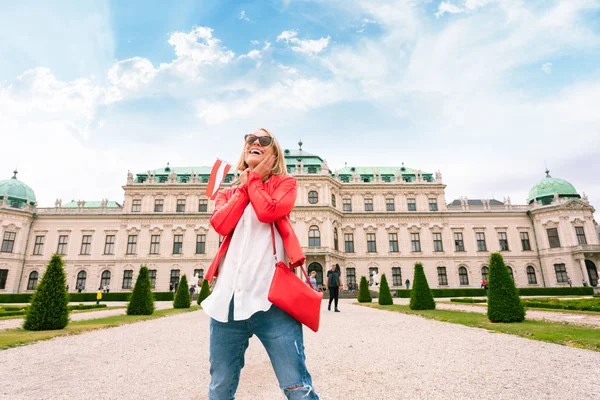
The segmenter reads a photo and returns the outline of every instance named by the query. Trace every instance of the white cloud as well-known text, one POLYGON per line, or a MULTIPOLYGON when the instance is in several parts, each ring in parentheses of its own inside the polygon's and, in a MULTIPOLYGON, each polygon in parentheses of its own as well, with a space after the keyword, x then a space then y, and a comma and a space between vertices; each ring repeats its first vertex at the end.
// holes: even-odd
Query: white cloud
POLYGON ((311 55, 319 53, 325 49, 329 43, 330 37, 322 38, 315 40, 310 40, 308 39, 304 40, 298 39, 298 31, 287 30, 289 31, 284 31, 277 37, 277 41, 283 41, 290 46, 290 48, 294 51, 306 54, 311 54, 311 55))
POLYGON ((552 72, 552 68, 553 66, 551 62, 545 62, 541 67, 542 71, 547 74, 550 75, 552 72))
POLYGON ((261 51, 255 49, 253 50, 252 50, 246 54, 240 56, 239 58, 247 58, 256 60, 262 58, 262 56, 261 51))
POLYGON ((206 27, 197 27, 188 33, 180 32, 176 32, 171 35, 168 42, 174 49, 175 53, 180 60, 187 60, 195 64, 225 64, 232 60, 235 55, 233 52, 224 48, 220 45, 221 41, 212 35, 213 29, 206 27))
POLYGON ((438 6, 438 11, 434 14, 438 18, 442 16, 446 13, 456 14, 461 13, 470 12, 483 7, 493 2, 514 3, 521 2, 517 0, 462 0, 462 6, 459 6, 453 3, 446 1, 442 1, 438 6))
POLYGON ((256 40, 251 40, 251 44, 255 45, 259 45, 260 43, 260 41, 256 40))
POLYGON ((245 10, 242 10, 240 14, 240 15, 239 19, 241 20, 250 21, 250 20, 246 15, 246 14, 245 10))
POLYGON ((147 58, 135 57, 125 60, 116 62, 108 71, 108 81, 113 85, 107 89, 106 102, 110 103, 121 100, 127 93, 131 93, 142 89, 157 75, 158 71, 147 58))

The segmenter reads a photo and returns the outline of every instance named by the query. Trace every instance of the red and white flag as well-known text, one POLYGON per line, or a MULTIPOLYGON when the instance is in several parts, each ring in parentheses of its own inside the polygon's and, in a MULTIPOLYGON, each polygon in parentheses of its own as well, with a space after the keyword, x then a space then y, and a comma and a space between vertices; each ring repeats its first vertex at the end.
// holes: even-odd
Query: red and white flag
POLYGON ((219 159, 217 159, 211 171, 210 178, 206 190, 206 194, 212 201, 216 198, 219 188, 223 180, 231 168, 231 165, 224 161, 219 159))

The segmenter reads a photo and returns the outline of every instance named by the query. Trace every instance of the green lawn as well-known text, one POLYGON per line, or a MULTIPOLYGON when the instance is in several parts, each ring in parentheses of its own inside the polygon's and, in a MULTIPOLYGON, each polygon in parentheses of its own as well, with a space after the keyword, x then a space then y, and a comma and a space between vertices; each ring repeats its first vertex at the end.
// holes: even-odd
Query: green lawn
POLYGON ((45 331, 29 331, 22 329, 13 329, 0 331, 0 349, 5 349, 42 340, 47 340, 59 336, 78 334, 93 330, 114 327, 121 325, 173 315, 181 313, 199 310, 201 307, 197 305, 193 305, 188 309, 170 309, 156 310, 153 315, 145 316, 134 316, 122 315, 110 317, 80 321, 70 322, 66 328, 61 330, 45 331))
POLYGON ((486 329, 491 331, 515 335, 530 339, 548 342, 596 351, 600 351, 600 329, 589 328, 557 323, 529 320, 519 323, 491 323, 485 314, 478 313, 444 310, 410 310, 409 305, 399 305, 381 306, 375 303, 354 303, 362 306, 420 316, 430 319, 486 329))
MULTIPOLYGON (((109 306, 107 307, 100 308, 81 310, 74 310, 70 311, 70 314, 75 314, 92 312, 108 310, 115 309, 123 309, 127 307, 125 306, 109 306)), ((0 316, 0 321, 5 320, 18 319, 22 319, 26 316, 23 314, 24 315, 6 316, 0 316)))

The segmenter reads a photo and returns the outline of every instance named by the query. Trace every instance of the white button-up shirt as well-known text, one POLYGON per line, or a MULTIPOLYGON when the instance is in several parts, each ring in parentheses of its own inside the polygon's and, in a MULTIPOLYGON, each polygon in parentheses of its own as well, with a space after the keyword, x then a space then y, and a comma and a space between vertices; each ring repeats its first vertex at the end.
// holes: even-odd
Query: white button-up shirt
MULTIPOLYGON (((256 312, 269 310, 272 304, 268 300, 268 294, 275 269, 275 262, 273 254, 270 224, 266 224, 259 221, 251 203, 249 203, 235 229, 227 252, 220 266, 216 284, 210 296, 201 303, 202 307, 209 316, 218 321, 224 323, 228 321, 229 306, 233 296, 234 301, 234 310, 233 317, 236 321, 248 319, 256 312)), ((283 242, 275 227, 275 241, 278 260, 285 260, 285 254, 283 242)))

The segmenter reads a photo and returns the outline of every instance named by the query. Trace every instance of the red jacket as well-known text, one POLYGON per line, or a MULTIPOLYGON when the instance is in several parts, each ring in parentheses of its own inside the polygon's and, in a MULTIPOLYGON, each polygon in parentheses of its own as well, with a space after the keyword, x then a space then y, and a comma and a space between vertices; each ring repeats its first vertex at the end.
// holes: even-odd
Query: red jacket
POLYGON ((230 188, 220 191, 215 202, 215 209, 210 219, 210 223, 217 233, 225 237, 218 252, 205 275, 210 284, 213 278, 218 275, 218 271, 221 261, 227 252, 234 230, 243 214, 246 207, 250 201, 255 210, 258 220, 264 223, 274 223, 283 241, 285 251, 289 259, 289 264, 291 268, 304 264, 305 258, 301 246, 290 221, 289 216, 295 204, 297 190, 296 179, 291 176, 271 175, 267 182, 262 182, 261 176, 255 172, 249 172, 247 185, 234 188, 230 188))

